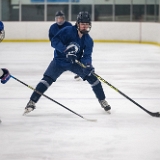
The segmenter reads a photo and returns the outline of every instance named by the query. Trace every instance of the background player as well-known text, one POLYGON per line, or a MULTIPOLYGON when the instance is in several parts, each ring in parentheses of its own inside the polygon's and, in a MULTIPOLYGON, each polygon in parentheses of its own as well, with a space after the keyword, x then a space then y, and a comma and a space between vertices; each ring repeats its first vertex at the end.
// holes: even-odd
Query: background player
POLYGON ((49 40, 51 41, 52 38, 57 34, 59 30, 67 26, 71 26, 73 25, 69 22, 65 20, 65 16, 63 12, 61 11, 57 11, 55 15, 55 23, 52 24, 49 29, 49 40))

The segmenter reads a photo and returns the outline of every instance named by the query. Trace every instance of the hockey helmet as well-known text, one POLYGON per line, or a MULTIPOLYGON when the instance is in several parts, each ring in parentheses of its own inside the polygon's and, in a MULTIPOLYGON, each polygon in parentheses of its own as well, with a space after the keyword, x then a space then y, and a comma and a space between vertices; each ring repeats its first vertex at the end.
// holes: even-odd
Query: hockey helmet
POLYGON ((81 11, 83 12, 79 12, 78 16, 77 14, 77 19, 76 23, 79 31, 83 34, 86 34, 90 31, 91 27, 91 19, 90 14, 86 11, 81 11), (89 24, 89 28, 86 30, 80 30, 79 27, 79 23, 88 23, 89 24))
POLYGON ((78 25, 80 23, 87 23, 91 24, 91 20, 90 16, 88 12, 84 11, 85 12, 79 12, 79 14, 77 16, 77 21, 78 25))
POLYGON ((63 11, 57 11, 55 15, 56 16, 64 16, 64 15, 63 11))

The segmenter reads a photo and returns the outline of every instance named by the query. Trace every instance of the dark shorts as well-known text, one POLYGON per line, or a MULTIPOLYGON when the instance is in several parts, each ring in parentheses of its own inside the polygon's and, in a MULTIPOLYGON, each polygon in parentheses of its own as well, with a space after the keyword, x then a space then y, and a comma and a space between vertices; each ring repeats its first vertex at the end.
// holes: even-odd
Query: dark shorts
POLYGON ((76 63, 72 64, 70 63, 62 64, 57 61, 59 60, 53 59, 46 70, 44 74, 44 76, 47 76, 53 79, 53 81, 56 81, 59 76, 64 72, 66 71, 70 71, 74 73, 75 74, 79 75, 82 79, 85 79, 86 75, 83 72, 83 68, 77 64, 76 63))

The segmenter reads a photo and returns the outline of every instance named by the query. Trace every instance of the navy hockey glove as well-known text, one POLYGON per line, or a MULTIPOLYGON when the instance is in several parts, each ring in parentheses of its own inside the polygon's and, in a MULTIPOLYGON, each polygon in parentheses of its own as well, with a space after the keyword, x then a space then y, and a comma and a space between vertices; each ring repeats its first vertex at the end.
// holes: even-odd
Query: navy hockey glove
POLYGON ((11 76, 8 70, 4 68, 2 68, 2 69, 4 73, 0 78, 1 79, 1 83, 4 84, 9 80, 11 76))
POLYGON ((75 63, 75 61, 77 58, 76 53, 79 52, 79 48, 80 48, 78 44, 74 42, 73 42, 69 44, 64 52, 66 53, 66 57, 71 63, 75 63))
POLYGON ((66 54, 67 59, 73 64, 74 62, 75 64, 76 59, 77 61, 77 57, 74 53, 72 54, 73 53, 70 53, 66 54))
POLYGON ((90 76, 94 71, 94 67, 91 65, 86 65, 86 68, 83 68, 83 72, 86 76, 90 76))

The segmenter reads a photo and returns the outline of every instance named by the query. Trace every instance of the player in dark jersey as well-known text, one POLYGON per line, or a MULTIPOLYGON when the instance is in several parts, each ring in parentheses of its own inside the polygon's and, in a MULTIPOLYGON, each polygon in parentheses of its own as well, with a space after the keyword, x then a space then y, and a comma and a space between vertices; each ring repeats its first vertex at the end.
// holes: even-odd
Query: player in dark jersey
POLYGON ((2 21, 0 21, 0 43, 4 38, 5 36, 4 25, 2 21))
POLYGON ((67 26, 71 26, 73 25, 69 22, 65 20, 65 16, 63 12, 61 11, 57 11, 55 15, 55 23, 50 26, 49 32, 49 36, 50 42, 52 38, 57 34, 59 30, 67 26))
MULTIPOLYGON (((0 68, 0 79, 2 84, 5 84, 10 78, 10 74, 8 70, 4 68, 0 68)), ((4 25, 2 21, 0 21, 0 42, 3 40, 5 36, 4 25)), ((1 119, 0 121, 1 123, 1 119)))
MULTIPOLYGON (((4 68, 1 68, 0 71, 0 75, 1 83, 4 84, 10 79, 10 74, 8 70, 4 68)), ((4 38, 5 36, 4 25, 2 21, 0 21, 0 43, 4 38)))
MULTIPOLYGON (((107 101, 104 99, 106 98, 100 81, 92 73, 94 72, 94 68, 92 65, 92 59, 93 41, 91 37, 89 36, 88 32, 90 31, 91 27, 91 20, 90 16, 88 12, 80 12, 77 16, 77 20, 75 25, 73 26, 69 26, 62 29, 51 39, 51 45, 54 49, 55 47, 54 53, 54 57, 45 72, 42 79, 38 84, 36 88, 36 90, 42 93, 44 93, 54 81, 55 83, 57 79, 63 72, 68 71, 70 71, 78 75, 84 80, 88 81, 100 104, 105 111, 109 111, 111 108, 107 101), (86 66, 88 67, 84 68, 83 68, 76 63, 76 60, 78 60, 86 66)), ((35 103, 37 103, 41 95, 35 92, 33 92, 27 105, 25 108, 25 110, 24 114, 28 113, 32 111, 36 108, 35 103)))

